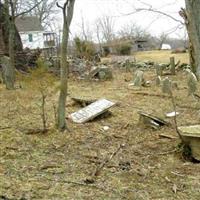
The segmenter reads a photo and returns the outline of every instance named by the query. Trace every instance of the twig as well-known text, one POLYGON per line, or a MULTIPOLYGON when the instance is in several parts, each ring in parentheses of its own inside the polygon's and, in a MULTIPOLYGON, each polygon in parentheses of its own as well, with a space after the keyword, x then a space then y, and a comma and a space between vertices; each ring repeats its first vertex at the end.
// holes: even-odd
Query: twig
POLYGON ((105 166, 108 162, 112 160, 114 156, 116 156, 119 151, 125 146, 124 144, 120 144, 118 148, 117 147, 116 151, 113 152, 109 158, 104 160, 96 169, 92 175, 92 179, 93 178, 99 175, 101 171, 105 166))

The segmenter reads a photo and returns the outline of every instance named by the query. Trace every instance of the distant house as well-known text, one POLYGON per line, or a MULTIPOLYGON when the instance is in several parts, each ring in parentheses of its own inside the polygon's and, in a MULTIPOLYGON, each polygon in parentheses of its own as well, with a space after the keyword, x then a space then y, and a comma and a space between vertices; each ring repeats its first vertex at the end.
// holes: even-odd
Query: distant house
POLYGON ((21 38, 23 44, 23 48, 37 49, 38 48, 44 49, 49 48, 53 48, 56 46, 55 33, 51 32, 46 32, 42 26, 38 18, 33 16, 24 16, 26 17, 21 17, 17 18, 15 22, 21 38))

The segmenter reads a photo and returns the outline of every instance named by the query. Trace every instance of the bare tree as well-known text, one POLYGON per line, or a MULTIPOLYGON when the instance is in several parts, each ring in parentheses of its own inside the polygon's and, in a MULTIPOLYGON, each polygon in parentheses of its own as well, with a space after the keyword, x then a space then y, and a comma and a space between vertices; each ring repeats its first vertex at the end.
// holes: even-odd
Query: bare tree
POLYGON ((32 10, 30 12, 26 13, 26 15, 33 16, 37 16, 40 22, 43 26, 45 28, 51 28, 50 22, 51 22, 56 19, 54 19, 54 13, 55 15, 58 11, 56 5, 57 0, 22 0, 18 0, 17 13, 20 13, 24 11, 24 10, 28 10, 30 9, 32 10), (34 9, 32 9, 30 8, 34 7, 34 9))
POLYGON ((113 40, 114 36, 114 27, 115 23, 113 18, 108 16, 102 16, 104 17, 100 18, 97 20, 99 24, 99 27, 103 36, 104 40, 109 43, 109 42, 113 40))
MULTIPOLYGON (((8 37, 8 51, 10 59, 9 60, 9 64, 7 67, 6 72, 9 77, 10 78, 6 80, 8 81, 6 85, 7 87, 7 89, 14 89, 15 77, 15 58, 16 40, 16 34, 15 19, 21 15, 25 14, 29 12, 37 6, 38 5, 35 5, 31 8, 28 10, 24 10, 23 12, 19 13, 16 12, 16 10, 18 6, 18 0, 4 0, 4 8, 3 10, 5 18, 5 22, 7 25, 8 31, 7 29, 8 37)), ((41 2, 43 0, 39 1, 41 2)))
POLYGON ((187 9, 183 9, 183 7, 179 13, 183 18, 184 19, 188 34, 189 38, 189 45, 190 59, 190 63, 192 67, 194 73, 199 77, 200 73, 200 25, 199 27, 200 21, 200 14, 199 9, 200 11, 200 5, 198 0, 185 0, 186 8, 187 9))
POLYGON ((64 130, 67 128, 65 116, 66 111, 65 110, 66 99, 67 95, 68 87, 68 71, 67 52, 67 48, 69 36, 70 28, 71 20, 72 22, 74 8, 75 0, 66 0, 63 6, 60 6, 57 2, 57 6, 62 9, 63 19, 63 33, 62 37, 61 54, 61 82, 59 99, 58 104, 58 113, 57 126, 59 130, 64 130))
POLYGON ((132 22, 131 23, 125 24, 118 33, 119 36, 123 38, 133 39, 137 39, 146 38, 146 39, 150 37, 150 35, 145 29, 138 25, 132 22))

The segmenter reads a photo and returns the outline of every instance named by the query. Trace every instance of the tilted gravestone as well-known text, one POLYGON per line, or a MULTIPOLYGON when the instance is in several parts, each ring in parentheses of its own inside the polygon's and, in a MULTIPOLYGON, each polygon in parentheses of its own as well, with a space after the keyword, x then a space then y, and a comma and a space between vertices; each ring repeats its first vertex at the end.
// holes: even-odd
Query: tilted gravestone
POLYGON ((89 79, 93 79, 95 78, 101 80, 109 80, 113 78, 112 70, 108 67, 104 65, 101 65, 97 67, 93 67, 88 76, 89 79))
POLYGON ((71 114, 69 117, 70 118, 71 118, 73 122, 78 123, 83 123, 87 122, 104 113, 110 108, 116 104, 108 100, 104 99, 99 99, 101 100, 95 101, 95 102, 80 110, 71 114))
POLYGON ((141 87, 144 82, 144 77, 143 79, 144 72, 140 70, 137 70, 134 75, 134 79, 133 84, 134 86, 138 86, 141 87))
POLYGON ((162 92, 164 93, 171 94, 171 89, 172 85, 171 80, 167 77, 163 79, 162 84, 162 92))

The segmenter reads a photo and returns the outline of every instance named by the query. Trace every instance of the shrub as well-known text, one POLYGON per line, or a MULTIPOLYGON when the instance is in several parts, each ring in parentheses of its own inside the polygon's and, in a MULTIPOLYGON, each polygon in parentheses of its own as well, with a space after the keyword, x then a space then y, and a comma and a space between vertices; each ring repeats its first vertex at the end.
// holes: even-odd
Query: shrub
POLYGON ((89 41, 81 40, 81 39, 77 37, 74 39, 75 45, 75 52, 76 56, 80 57, 81 58, 86 58, 88 60, 92 60, 92 59, 96 52, 95 46, 93 42, 89 41))
POLYGON ((111 53, 109 47, 107 46, 103 46, 103 55, 106 56, 107 56, 111 53))
POLYGON ((131 53, 132 46, 130 42, 126 42, 125 44, 124 42, 116 46, 116 50, 117 54, 122 55, 130 55, 131 53))

